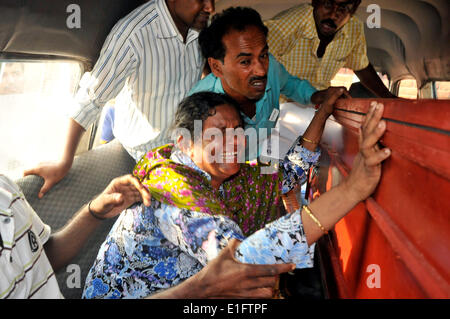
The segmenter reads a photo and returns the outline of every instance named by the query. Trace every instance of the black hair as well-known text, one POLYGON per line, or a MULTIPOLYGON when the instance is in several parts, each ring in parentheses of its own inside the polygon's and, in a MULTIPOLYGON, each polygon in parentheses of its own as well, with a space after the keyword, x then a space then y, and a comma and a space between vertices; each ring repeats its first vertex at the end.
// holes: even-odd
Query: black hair
POLYGON ((172 126, 172 131, 175 133, 181 129, 187 129, 190 133, 191 141, 194 137, 194 121, 199 120, 203 121, 215 114, 215 107, 222 105, 229 105, 235 108, 241 122, 243 122, 240 111, 240 106, 234 99, 225 94, 204 91, 192 94, 192 95, 185 98, 181 101, 176 112, 174 122, 172 126))
POLYGON ((201 48, 201 51, 205 59, 211 57, 219 60, 223 62, 225 55, 225 48, 222 41, 223 37, 232 30, 243 31, 250 26, 257 26, 264 34, 267 38, 268 30, 264 24, 258 12, 252 8, 244 7, 230 7, 222 12, 213 16, 211 24, 200 32, 199 39, 199 44, 201 48))

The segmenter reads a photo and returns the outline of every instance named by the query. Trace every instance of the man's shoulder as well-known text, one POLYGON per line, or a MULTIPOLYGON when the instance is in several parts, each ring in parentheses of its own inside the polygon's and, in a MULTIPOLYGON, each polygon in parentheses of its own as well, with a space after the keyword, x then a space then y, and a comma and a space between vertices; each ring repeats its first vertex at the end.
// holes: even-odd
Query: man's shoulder
POLYGON ((351 32, 359 34, 364 33, 364 24, 357 16, 353 15, 346 24, 347 30, 351 31, 351 32))
POLYGON ((281 12, 274 16, 273 20, 290 20, 292 19, 301 20, 313 13, 313 8, 311 4, 307 3, 302 3, 302 4, 289 8, 281 12))
POLYGON ((17 184, 15 183, 8 177, 6 175, 0 174, 0 209, 2 206, 3 202, 7 201, 9 197, 12 197, 21 193, 21 192, 17 184))
POLYGON ((218 85, 216 85, 219 80, 213 73, 211 73, 196 83, 189 93, 189 95, 191 95, 198 92, 207 91, 211 92, 222 93, 218 87, 218 85))
POLYGON ((156 2, 158 0, 153 0, 147 2, 136 8, 124 17, 119 20, 110 32, 117 36, 128 36, 135 33, 145 27, 151 27, 151 24, 158 23, 158 19, 160 15, 157 9, 156 2))

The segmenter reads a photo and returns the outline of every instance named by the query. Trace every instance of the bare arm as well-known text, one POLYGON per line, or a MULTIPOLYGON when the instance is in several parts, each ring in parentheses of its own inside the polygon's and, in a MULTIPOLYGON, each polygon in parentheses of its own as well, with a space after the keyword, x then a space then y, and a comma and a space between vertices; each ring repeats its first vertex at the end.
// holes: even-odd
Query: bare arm
POLYGON ((88 205, 83 206, 79 212, 74 217, 64 228, 51 236, 44 246, 47 255, 55 271, 67 264, 72 258, 76 256, 93 231, 98 227, 102 219, 111 218, 117 215, 132 204, 138 201, 143 201, 146 206, 150 205, 150 195, 148 191, 136 178, 130 175, 126 175, 121 177, 114 179, 102 193, 92 201, 90 206, 91 210, 98 218, 93 217, 88 209, 88 205))
POLYGON ((376 95, 381 98, 397 98, 397 96, 393 95, 386 87, 380 78, 371 64, 369 63, 367 67, 363 69, 358 71, 353 71, 358 77, 363 85, 372 92, 376 95))
MULTIPOLYGON (((380 149, 376 143, 384 133, 386 128, 385 122, 381 120, 383 111, 383 104, 375 104, 368 113, 365 121, 360 132, 359 143, 360 150, 355 159, 352 170, 346 180, 322 195, 316 200, 312 202, 309 206, 312 212, 326 230, 330 229, 357 204, 368 197, 375 189, 379 181, 381 174, 381 162, 390 156, 391 152, 388 148, 380 149)), ((301 214, 308 245, 319 239, 323 234, 322 230, 303 209, 301 214)))
POLYGON ((69 119, 67 134, 64 150, 60 160, 55 162, 47 162, 41 163, 34 168, 24 171, 24 176, 31 175, 36 175, 40 176, 44 179, 44 183, 37 196, 40 198, 65 176, 70 169, 72 165, 76 150, 83 134, 86 130, 73 119, 69 119))
POLYGON ((285 272, 291 271, 296 268, 294 264, 262 265, 253 265, 240 263, 234 257, 236 248, 240 243, 237 239, 231 239, 227 247, 222 250, 218 257, 214 259, 209 263, 198 273, 177 286, 151 296, 150 298, 164 298, 168 299, 183 298, 194 298, 198 299, 205 298, 271 298, 273 295, 273 289, 276 283, 278 275, 285 272))

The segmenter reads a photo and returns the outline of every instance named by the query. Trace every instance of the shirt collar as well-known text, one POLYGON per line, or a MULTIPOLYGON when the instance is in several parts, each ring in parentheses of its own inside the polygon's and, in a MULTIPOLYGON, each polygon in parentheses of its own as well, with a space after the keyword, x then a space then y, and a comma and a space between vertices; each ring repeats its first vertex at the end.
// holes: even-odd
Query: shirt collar
MULTIPOLYGON (((158 30, 158 35, 157 33, 158 38, 168 38, 179 37, 182 41, 182 37, 175 24, 168 8, 164 0, 156 0, 156 9, 161 19, 158 30)), ((189 29, 186 40, 186 44, 198 38, 199 32, 193 29, 189 29)))

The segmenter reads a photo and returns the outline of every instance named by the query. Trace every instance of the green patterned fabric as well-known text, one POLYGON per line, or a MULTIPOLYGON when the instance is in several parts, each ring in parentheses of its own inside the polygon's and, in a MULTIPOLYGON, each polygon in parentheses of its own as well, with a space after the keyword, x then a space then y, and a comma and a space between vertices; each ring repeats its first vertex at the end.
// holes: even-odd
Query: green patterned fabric
POLYGON ((279 205, 281 196, 282 174, 278 172, 273 174, 261 174, 261 165, 242 164, 239 173, 222 184, 222 192, 214 189, 207 177, 198 170, 189 166, 177 163, 171 159, 174 144, 168 144, 148 152, 137 164, 133 173, 149 191, 154 198, 163 203, 185 209, 202 212, 213 215, 224 215, 234 220, 239 225, 246 236, 263 227, 266 223, 274 220, 279 217, 279 205))

